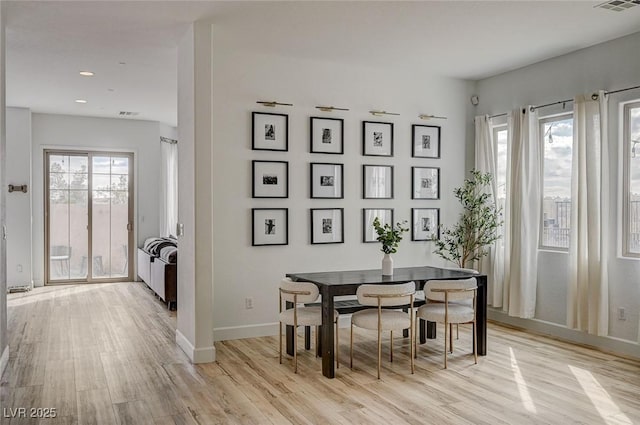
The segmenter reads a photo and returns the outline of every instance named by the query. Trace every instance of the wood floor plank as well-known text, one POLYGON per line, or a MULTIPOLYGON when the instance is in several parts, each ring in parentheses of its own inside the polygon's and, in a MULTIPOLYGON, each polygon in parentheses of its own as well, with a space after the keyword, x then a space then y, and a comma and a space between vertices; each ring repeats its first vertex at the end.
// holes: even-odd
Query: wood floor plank
POLYGON ((493 424, 640 424, 640 362, 491 323, 488 328, 488 356, 479 358, 477 366, 472 362, 470 330, 462 326, 453 354, 449 354, 448 370, 443 369, 443 335, 420 346, 414 375, 409 370, 409 340, 394 337, 394 362, 388 361, 389 337, 384 336, 381 380, 376 379, 377 347, 374 333, 356 330, 353 370, 348 367, 349 340, 347 327, 339 346, 342 362, 333 381, 321 375, 321 361, 312 350, 298 349, 298 373, 294 375, 291 356, 278 363, 278 336, 216 342, 217 362, 193 366, 175 343, 176 312, 170 312, 139 282, 38 288, 26 294, 8 295, 9 357, 8 369, 0 379, 0 404, 3 408, 56 407, 59 416, 49 419, 26 418, 3 420, 1 424, 155 424, 162 425, 259 424, 413 424, 493 424))

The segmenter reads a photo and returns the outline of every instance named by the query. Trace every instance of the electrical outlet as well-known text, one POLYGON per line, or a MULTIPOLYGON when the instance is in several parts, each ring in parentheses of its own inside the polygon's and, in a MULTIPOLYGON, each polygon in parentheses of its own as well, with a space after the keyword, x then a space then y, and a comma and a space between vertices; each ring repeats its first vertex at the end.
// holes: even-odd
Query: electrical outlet
POLYGON ((253 298, 245 298, 245 308, 248 309, 252 309, 253 307, 253 298))
POLYGON ((624 307, 619 307, 618 310, 618 320, 622 321, 626 320, 625 309, 624 307))
POLYGON ((19 263, 16 267, 16 269, 18 273, 22 273, 23 271, 23 266, 20 264, 19 263))

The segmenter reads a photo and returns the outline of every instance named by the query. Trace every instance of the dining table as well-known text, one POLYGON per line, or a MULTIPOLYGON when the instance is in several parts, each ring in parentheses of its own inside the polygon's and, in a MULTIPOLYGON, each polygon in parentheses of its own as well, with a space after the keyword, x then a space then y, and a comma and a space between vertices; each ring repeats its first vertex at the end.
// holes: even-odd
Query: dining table
MULTIPOLYGON (((486 329, 487 305, 487 275, 473 273, 468 271, 427 266, 405 267, 395 268, 392 275, 382 275, 381 269, 314 272, 298 272, 285 274, 290 280, 312 282, 318 286, 321 297, 322 325, 320 329, 320 342, 322 362, 322 374, 328 378, 335 378, 334 315, 334 296, 354 295, 361 284, 396 284, 414 281, 418 290, 422 289, 427 281, 434 280, 464 279, 475 276, 477 283, 476 316, 477 336, 477 351, 479 356, 485 356, 487 349, 487 333, 486 329)), ((293 339, 295 334, 292 328, 287 326, 287 351, 292 355, 293 339)))

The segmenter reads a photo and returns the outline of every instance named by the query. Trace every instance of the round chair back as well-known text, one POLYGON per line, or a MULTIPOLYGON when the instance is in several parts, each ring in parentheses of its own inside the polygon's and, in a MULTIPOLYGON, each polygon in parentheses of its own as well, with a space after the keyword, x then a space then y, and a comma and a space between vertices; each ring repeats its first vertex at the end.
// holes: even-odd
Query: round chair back
POLYGON ((365 284, 358 287, 356 295, 360 304, 368 306, 378 306, 378 299, 380 299, 380 306, 392 306, 403 305, 409 303, 409 295, 415 293, 415 283, 412 281, 401 284, 391 284, 387 285, 383 284, 365 284), (375 295, 384 295, 385 297, 379 298, 375 295), (386 297, 389 295, 399 295, 396 297, 386 297))
POLYGON ((298 303, 311 303, 316 301, 319 295, 319 290, 317 286, 310 282, 294 282, 288 278, 281 280, 280 286, 280 290, 283 301, 294 302, 294 300, 298 303))
MULTIPOLYGON (((457 280, 433 280, 427 281, 424 287, 425 297, 427 300, 445 302, 445 292, 433 292, 432 289, 468 289, 476 287, 477 285, 476 279, 472 277, 467 279, 457 280)), ((469 291, 467 292, 450 292, 448 295, 448 301, 455 301, 473 299, 473 291, 469 291)))

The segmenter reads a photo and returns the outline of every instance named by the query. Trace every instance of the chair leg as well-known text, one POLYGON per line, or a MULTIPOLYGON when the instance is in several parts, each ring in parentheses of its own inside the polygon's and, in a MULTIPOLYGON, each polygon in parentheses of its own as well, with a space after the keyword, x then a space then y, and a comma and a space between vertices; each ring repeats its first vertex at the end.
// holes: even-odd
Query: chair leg
POLYGON ((350 368, 353 369, 353 324, 351 324, 350 327, 350 368))
POLYGON ((293 338, 294 360, 294 373, 298 374, 297 373, 297 327, 294 326, 293 333, 294 331, 293 338))
POLYGON ((448 329, 449 327, 447 323, 445 323, 444 328, 445 335, 444 336, 444 369, 447 369, 447 347, 448 329))
POLYGON ((337 318, 336 321, 336 331, 335 333, 336 337, 335 350, 334 348, 337 366, 336 368, 339 369, 340 365, 339 356, 339 324, 337 318))
POLYGON ((390 331, 390 362, 393 362, 393 331, 390 331))
POLYGON ((476 323, 475 320, 472 324, 473 328, 473 347, 474 361, 476 365, 477 363, 477 332, 476 323))
POLYGON ((410 360, 411 372, 413 375, 415 371, 414 364, 414 344, 415 340, 414 329, 414 323, 412 319, 410 322, 410 339, 411 337, 410 345, 411 343, 410 350, 410 360))
POLYGON ((378 328, 378 340, 377 338, 378 346, 378 361, 377 374, 377 378, 380 379, 381 359, 381 329, 379 325, 378 328))
POLYGON ((282 322, 280 322, 279 325, 279 363, 282 364, 282 322))
POLYGON ((417 358, 418 345, 417 341, 418 337, 418 333, 417 330, 419 326, 419 321, 420 319, 416 316, 415 320, 415 324, 416 334, 414 340, 414 350, 413 355, 414 353, 414 358, 417 358))

